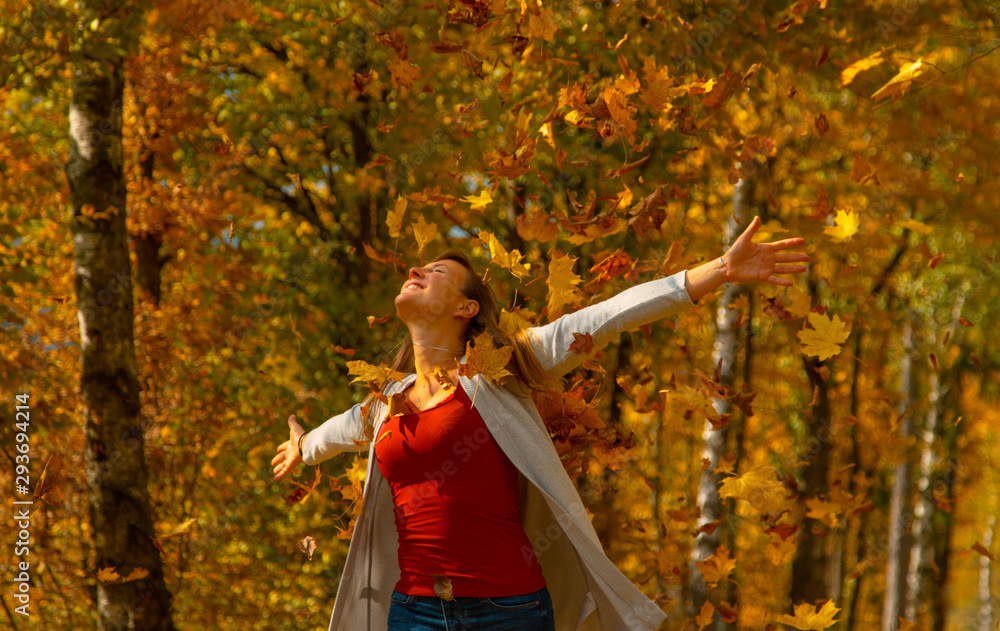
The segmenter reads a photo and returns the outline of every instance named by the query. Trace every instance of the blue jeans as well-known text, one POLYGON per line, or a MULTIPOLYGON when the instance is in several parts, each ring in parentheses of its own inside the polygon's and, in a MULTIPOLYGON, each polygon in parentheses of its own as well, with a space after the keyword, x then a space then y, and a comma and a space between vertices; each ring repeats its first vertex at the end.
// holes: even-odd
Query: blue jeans
POLYGON ((503 597, 457 597, 450 601, 433 596, 419 596, 407 595, 394 591, 391 596, 391 603, 388 619, 388 631, 555 631, 552 602, 547 587, 536 592, 517 596, 503 597))

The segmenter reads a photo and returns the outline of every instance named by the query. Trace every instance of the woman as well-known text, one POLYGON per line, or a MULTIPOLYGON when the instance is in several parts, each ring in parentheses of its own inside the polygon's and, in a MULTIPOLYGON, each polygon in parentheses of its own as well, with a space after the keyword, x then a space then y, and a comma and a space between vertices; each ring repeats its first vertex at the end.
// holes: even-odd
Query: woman
MULTIPOLYGON (((394 303, 410 334, 396 365, 409 374, 400 381, 390 381, 381 391, 402 413, 389 417, 385 403, 370 400, 369 417, 374 428, 363 500, 331 618, 330 631, 474 629, 561 631, 656 629, 666 616, 607 559, 574 485, 566 473, 530 395, 575 368, 584 358, 568 350, 576 333, 590 333, 599 348, 628 331, 685 309, 725 282, 767 282, 788 287, 792 281, 776 275, 804 272, 808 255, 779 252, 805 243, 800 237, 759 245, 750 241, 761 223, 757 216, 723 256, 690 270, 634 286, 610 299, 510 337, 499 328, 493 295, 462 256, 446 255, 424 267, 412 268, 394 303), (459 374, 466 344, 485 330, 497 341, 514 346, 506 387, 479 376, 459 374)), ((302 462, 314 465, 342 451, 357 451, 366 426, 361 403, 308 433, 290 416, 290 440, 281 444, 272 462, 276 481, 286 476, 302 462)))

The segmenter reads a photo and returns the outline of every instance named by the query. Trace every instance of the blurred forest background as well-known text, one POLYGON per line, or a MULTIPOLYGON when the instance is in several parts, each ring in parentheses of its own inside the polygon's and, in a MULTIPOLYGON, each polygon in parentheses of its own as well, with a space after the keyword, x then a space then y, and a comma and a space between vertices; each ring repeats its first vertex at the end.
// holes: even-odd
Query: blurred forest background
POLYGON ((2 487, 14 490, 16 394, 30 396, 31 554, 21 559, 5 544, 0 567, 7 582, 20 559, 31 563, 31 619, 16 614, 12 590, 3 589, 1 619, 15 629, 325 629, 359 497, 364 455, 344 454, 277 485, 269 463, 293 413, 310 429, 362 399, 346 361, 388 362, 402 333, 392 303, 407 268, 454 246, 471 252, 509 312, 540 324, 630 286, 717 257, 755 214, 762 218, 761 240, 803 236, 814 262, 793 288, 727 286, 699 307, 628 335, 596 356, 541 406, 610 558, 670 614, 665 629, 997 630, 1000 619, 1000 441, 998 316, 1000 73, 997 0, 758 0, 543 2, 536 0, 318 1, 196 0, 5 0, 0 21, 0 382, 4 402, 2 487), (308 535, 316 546, 309 559, 299 543, 308 535))

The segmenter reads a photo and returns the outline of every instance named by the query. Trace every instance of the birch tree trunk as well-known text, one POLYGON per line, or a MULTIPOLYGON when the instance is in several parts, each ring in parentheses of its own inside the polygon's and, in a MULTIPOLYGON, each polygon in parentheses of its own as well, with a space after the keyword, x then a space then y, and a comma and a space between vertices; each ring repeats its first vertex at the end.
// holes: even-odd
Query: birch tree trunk
MULTIPOLYGON (((906 562, 908 558, 909 542, 907 537, 908 521, 905 517, 910 488, 911 464, 908 457, 904 457, 895 467, 888 522, 888 542, 885 596, 883 604, 882 631, 893 631, 897 629, 902 611, 906 562)), ((898 408, 901 419, 900 433, 903 441, 913 434, 911 409, 913 405, 916 384, 913 369, 913 313, 909 311, 904 320, 901 337, 902 351, 900 362, 900 386, 901 398, 898 408)))
MULTIPOLYGON (((716 332, 713 353, 713 365, 717 367, 720 383, 732 387, 735 377, 735 358, 740 345, 738 324, 739 312, 728 307, 744 290, 739 284, 726 284, 719 301, 716 314, 716 332)), ((698 528, 722 518, 722 503, 718 491, 722 476, 713 472, 726 452, 728 427, 721 430, 714 429, 711 423, 706 420, 703 431, 702 459, 710 464, 701 474, 698 495, 698 503, 701 513, 698 523, 698 528)), ((753 200, 758 174, 763 167, 759 167, 736 183, 733 200, 733 212, 723 229, 727 247, 736 239, 753 217, 753 200)), ((696 537, 693 554, 693 562, 702 561, 714 555, 720 543, 720 536, 724 529, 718 528, 711 533, 702 532, 696 537)), ((692 562, 691 583, 692 606, 695 613, 699 610, 707 598, 707 590, 701 575, 692 562)), ((713 407, 718 415, 727 415, 733 412, 728 400, 713 399, 713 407)), ((718 616, 716 622, 717 627, 722 623, 718 616)))
MULTIPOLYGON (((995 631, 994 621, 996 617, 991 587, 993 578, 992 573, 993 562, 986 556, 981 554, 979 561, 980 565, 978 591, 980 607, 977 631, 995 631)), ((994 535, 997 529, 998 523, 997 515, 993 512, 984 531, 982 544, 987 550, 991 550, 993 546, 994 535)))
POLYGON ((83 365, 81 383, 86 433, 86 471, 96 570, 114 568, 120 577, 141 576, 128 581, 96 582, 99 630, 172 631, 171 596, 165 585, 160 556, 153 540, 154 532, 144 455, 133 331, 133 298, 126 228, 126 202, 122 147, 123 61, 120 51, 122 32, 103 33, 104 20, 95 32, 80 32, 80 57, 73 70, 70 128, 71 147, 67 170, 71 193, 77 304, 83 365))

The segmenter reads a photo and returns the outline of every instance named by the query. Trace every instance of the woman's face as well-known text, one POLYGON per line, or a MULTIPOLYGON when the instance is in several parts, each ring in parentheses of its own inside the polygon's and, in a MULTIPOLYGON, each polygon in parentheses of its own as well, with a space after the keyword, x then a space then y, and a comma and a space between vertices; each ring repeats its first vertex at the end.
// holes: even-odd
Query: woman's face
POLYGON ((464 296, 461 289, 466 281, 468 272, 460 263, 449 259, 432 262, 422 267, 414 267, 410 269, 408 277, 395 300, 397 311, 404 322, 421 320, 432 321, 455 317, 473 317, 478 310, 478 305, 464 296), (469 303, 475 306, 475 310, 470 313, 469 303))

